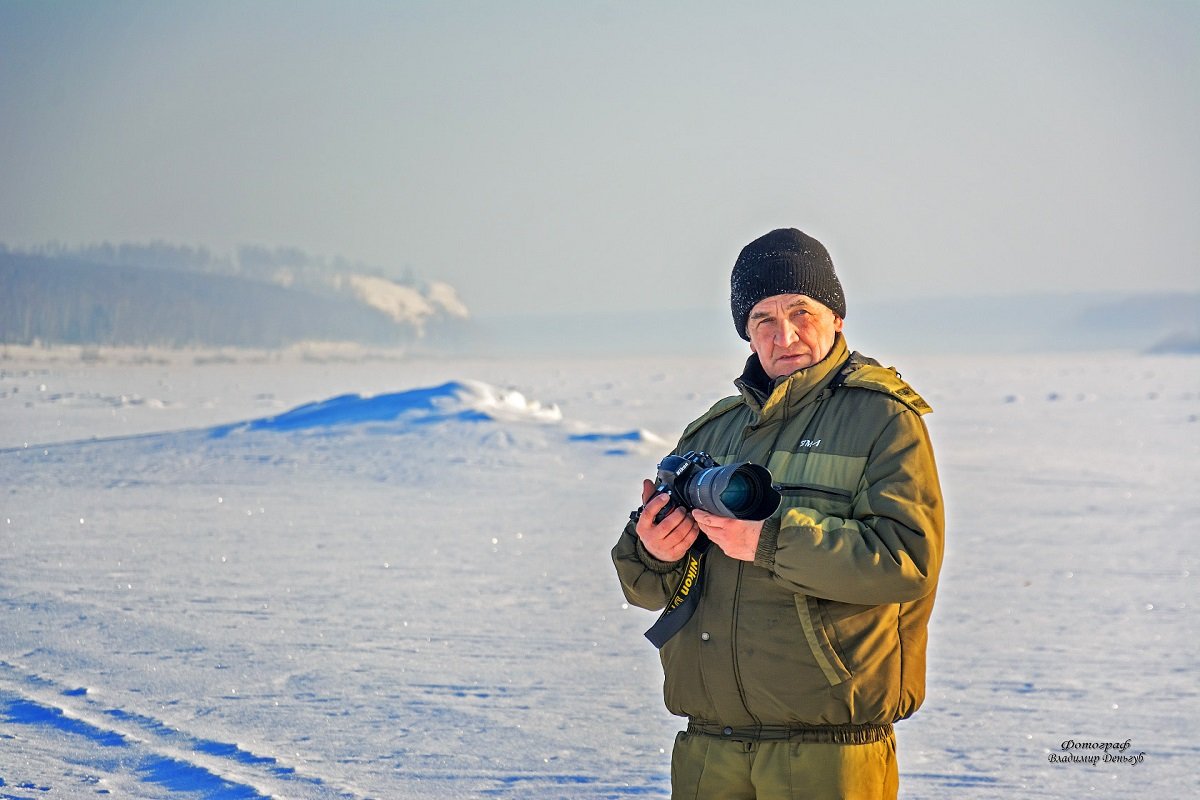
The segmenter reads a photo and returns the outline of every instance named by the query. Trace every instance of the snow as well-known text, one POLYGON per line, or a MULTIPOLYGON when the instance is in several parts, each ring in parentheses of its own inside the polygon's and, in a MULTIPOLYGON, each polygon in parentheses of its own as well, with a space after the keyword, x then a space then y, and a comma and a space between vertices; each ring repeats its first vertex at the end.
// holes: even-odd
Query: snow
MULTIPOLYGON (((725 393, 740 363, 716 358, 446 360, 356 349, 314 348, 276 353, 3 348, 0 362, 0 795, 15 797, 261 798, 667 797, 671 741, 681 722, 663 711, 657 653, 641 636, 655 615, 625 606, 607 553, 647 477, 684 424, 725 393)), ((931 632, 928 700, 915 717, 898 725, 903 798, 1183 797, 1196 795, 1197 658, 1195 520, 1200 517, 1200 363, 1191 357, 1107 354, 894 359, 936 410, 929 418, 948 504, 948 553, 931 632), (1051 756, 1096 754, 1063 742, 1126 742, 1142 762, 1059 763, 1051 756)))

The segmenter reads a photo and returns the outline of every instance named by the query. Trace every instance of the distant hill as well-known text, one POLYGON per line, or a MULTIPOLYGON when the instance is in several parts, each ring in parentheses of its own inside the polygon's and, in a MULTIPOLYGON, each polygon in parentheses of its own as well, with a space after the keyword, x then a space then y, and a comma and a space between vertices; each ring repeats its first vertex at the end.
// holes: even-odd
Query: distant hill
POLYGON ((251 268, 242 268, 236 261, 216 259, 203 250, 155 244, 108 246, 68 252, 22 253, 0 249, 0 342, 123 345, 276 347, 303 340, 351 341, 379 345, 406 344, 436 330, 444 319, 468 316, 451 287, 438 282, 418 287, 376 274, 323 267, 295 251, 277 251, 290 258, 271 260, 272 251, 254 250, 245 258, 251 268))
MULTIPOLYGON (((341 260, 324 261, 293 248, 240 247, 232 256, 218 256, 204 248, 154 242, 72 248, 49 246, 30 252, 14 252, 0 245, 0 343, 277 347, 304 340, 345 341, 381 346, 410 345, 422 339, 439 350, 478 355, 499 354, 742 354, 746 346, 733 332, 727 308, 655 311, 599 311, 567 314, 517 313, 459 322, 470 316, 452 287, 341 260)), ((1030 353, 1039 351, 1130 350, 1151 353, 1200 353, 1200 292, 1128 294, 1109 293, 1041 294, 982 297, 939 297, 850 304, 846 333, 852 347, 885 360, 906 353, 1030 353)))
MULTIPOLYGON (((846 323, 847 340, 853 348, 884 360, 912 353, 953 354, 1126 350, 1161 353, 1200 353, 1200 293, 1162 293, 1131 295, 1082 293, 985 297, 940 297, 879 302, 851 303, 846 323)), ((747 345, 734 333, 728 307, 677 310, 508 315, 479 318, 467 326, 472 353, 639 354, 663 356, 728 354, 732 359, 747 352, 747 345)))
POLYGON ((932 298, 886 305, 869 303, 853 316, 854 330, 870 339, 925 352, 1006 352, 1128 350, 1143 352, 1196 352, 1196 343, 1200 341, 1200 293, 1161 293, 1135 294, 1099 293, 1059 294, 1034 294, 988 297, 932 298))

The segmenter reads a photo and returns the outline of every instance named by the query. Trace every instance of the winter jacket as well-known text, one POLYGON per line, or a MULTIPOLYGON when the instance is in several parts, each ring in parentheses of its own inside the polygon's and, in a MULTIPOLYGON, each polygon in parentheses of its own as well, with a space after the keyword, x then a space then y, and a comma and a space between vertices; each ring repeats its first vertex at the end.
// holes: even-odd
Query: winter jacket
MULTIPOLYGON (((749 461, 767 466, 784 498, 778 511, 765 522, 754 563, 731 559, 714 546, 704 556, 701 602, 692 618, 661 650, 665 703, 672 713, 690 718, 697 728, 850 730, 886 726, 915 712, 924 697, 927 628, 943 553, 943 506, 931 444, 921 416, 932 409, 895 371, 849 351, 839 333, 830 354, 820 363, 772 382, 752 355, 736 385, 741 395, 720 401, 685 430, 675 452, 706 451, 722 464, 749 461)), ((652 610, 663 608, 680 582, 683 564, 659 562, 643 548, 631 521, 612 552, 625 595, 631 603, 652 610)))

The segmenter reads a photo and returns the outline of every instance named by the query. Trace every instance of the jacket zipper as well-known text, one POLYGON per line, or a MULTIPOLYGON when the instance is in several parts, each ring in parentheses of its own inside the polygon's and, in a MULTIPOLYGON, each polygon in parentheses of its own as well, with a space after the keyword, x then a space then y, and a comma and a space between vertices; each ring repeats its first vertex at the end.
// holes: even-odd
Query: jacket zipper
POLYGON ((748 700, 743 681, 738 658, 738 643, 737 639, 738 621, 740 610, 740 597, 742 586, 742 581, 745 563, 739 561, 736 582, 736 586, 733 600, 732 629, 730 633, 734 675, 740 701, 747 713, 754 721, 755 725, 761 727, 761 720, 750 710, 748 700))
POLYGON ((782 494, 807 494, 823 496, 836 499, 845 500, 851 499, 851 493, 837 489, 799 484, 775 484, 774 488, 782 494))

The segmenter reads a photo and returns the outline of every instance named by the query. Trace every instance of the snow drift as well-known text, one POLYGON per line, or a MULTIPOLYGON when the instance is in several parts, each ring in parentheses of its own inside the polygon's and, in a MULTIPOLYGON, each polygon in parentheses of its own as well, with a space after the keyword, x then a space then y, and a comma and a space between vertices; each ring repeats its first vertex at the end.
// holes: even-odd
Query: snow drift
POLYGON ((484 382, 466 379, 446 382, 440 385, 369 396, 346 394, 299 406, 278 415, 213 427, 207 433, 216 440, 239 432, 327 432, 332 429, 353 429, 377 435, 410 433, 431 426, 442 426, 442 432, 449 432, 453 423, 465 424, 471 431, 479 423, 502 423, 507 431, 524 426, 537 426, 557 431, 564 441, 602 445, 607 456, 660 451, 667 444, 660 437, 641 429, 625 431, 593 430, 580 421, 565 423, 559 406, 530 399, 517 390, 499 388, 484 382))

